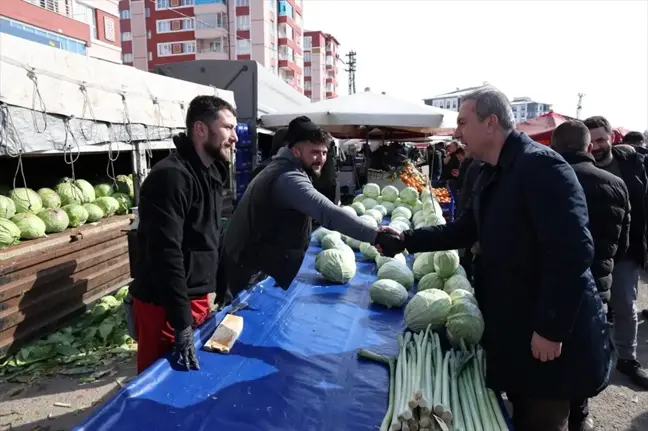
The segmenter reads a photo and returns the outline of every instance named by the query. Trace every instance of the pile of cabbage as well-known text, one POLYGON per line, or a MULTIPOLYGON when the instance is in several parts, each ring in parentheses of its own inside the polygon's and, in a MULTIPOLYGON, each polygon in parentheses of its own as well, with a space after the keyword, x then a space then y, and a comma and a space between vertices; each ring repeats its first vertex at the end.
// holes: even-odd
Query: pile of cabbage
POLYGON ((70 228, 75 228, 87 223, 95 223, 106 217, 127 214, 133 206, 134 192, 132 176, 118 175, 115 184, 100 183, 94 186, 85 180, 64 178, 53 188, 42 188, 36 191, 28 188, 16 188, 0 194, 0 249, 18 244, 20 240, 38 239, 48 234, 58 233, 70 228))

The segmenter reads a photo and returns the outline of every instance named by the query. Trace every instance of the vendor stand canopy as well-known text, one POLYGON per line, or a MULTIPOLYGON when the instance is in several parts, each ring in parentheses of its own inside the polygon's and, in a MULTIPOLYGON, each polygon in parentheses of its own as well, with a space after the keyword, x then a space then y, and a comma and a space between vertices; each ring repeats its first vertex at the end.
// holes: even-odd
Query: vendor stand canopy
POLYGON ((287 126, 292 119, 304 115, 336 137, 343 139, 362 139, 371 136, 379 139, 381 134, 387 135, 389 139, 404 139, 429 135, 456 127, 457 112, 401 100, 387 95, 366 91, 352 95, 316 102, 302 107, 294 111, 265 115, 261 117, 262 126, 269 128, 278 128, 287 126))
POLYGON ((572 118, 552 112, 549 112, 534 118, 517 124, 516 128, 536 141, 550 146, 551 137, 555 129, 561 124, 572 119, 572 118))

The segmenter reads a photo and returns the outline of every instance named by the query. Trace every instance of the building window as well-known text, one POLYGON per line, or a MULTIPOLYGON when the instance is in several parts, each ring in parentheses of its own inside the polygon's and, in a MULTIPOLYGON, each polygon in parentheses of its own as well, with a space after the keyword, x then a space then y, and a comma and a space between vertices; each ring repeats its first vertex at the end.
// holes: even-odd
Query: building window
POLYGON ((299 13, 295 12, 294 15, 294 20, 296 25, 300 28, 304 27, 303 26, 303 21, 301 16, 299 13))
MULTIPOLYGON (((181 7, 194 6, 195 2, 194 0, 156 0, 156 9, 178 8, 181 7)), ((204 2, 198 2, 201 3, 206 3, 204 2)))
POLYGON ((269 11, 273 13, 277 12, 276 11, 276 0, 269 0, 269 11))
POLYGON ((239 39, 236 44, 237 54, 250 54, 251 52, 251 44, 250 40, 246 39, 239 39))
POLYGON ((288 60, 292 62, 294 62, 294 53, 291 47, 285 45, 281 45, 279 48, 279 59, 282 60, 288 60))
POLYGON ((249 6, 249 0, 236 0, 235 4, 237 8, 238 7, 244 7, 249 6))
POLYGON ((312 37, 310 36, 304 36, 303 41, 303 45, 304 49, 310 49, 312 46, 312 37))
POLYGON ((304 81, 304 90, 306 90, 310 91, 312 87, 311 81, 304 81))
POLYGON ((304 69, 304 76, 311 76, 311 68, 310 66, 306 66, 304 69))
POLYGON ((132 63, 133 61, 133 54, 131 53, 123 53, 122 56, 122 61, 125 63, 132 63))
POLYGON ((152 31, 151 30, 147 30, 147 38, 150 39, 151 39, 152 35, 152 31))
POLYGON ((311 62, 311 51, 304 51, 303 57, 305 62, 311 62))
POLYGON ((294 40, 294 32, 293 28, 289 25, 285 23, 282 23, 278 25, 278 37, 281 38, 286 38, 290 40, 294 40))
POLYGON ((186 42, 178 42, 160 43, 157 45, 157 49, 158 57, 164 57, 178 55, 194 54, 196 51, 196 41, 188 41, 186 42))
POLYGON ((276 34, 276 25, 274 21, 270 20, 267 22, 268 32, 273 40, 276 34))
POLYGON ((326 58, 326 65, 329 66, 333 66, 334 64, 334 57, 331 55, 327 55, 326 58))
POLYGON ((174 32, 189 31, 194 30, 195 27, 194 18, 188 17, 190 18, 173 19, 157 20, 156 25, 157 33, 169 33, 174 32))
POLYGON ((250 16, 248 15, 238 15, 240 16, 236 16, 236 26, 237 30, 249 30, 250 28, 250 16))
POLYGON ((130 32, 122 32, 121 35, 121 41, 132 41, 132 33, 130 32))
POLYGON ((148 8, 145 8, 145 14, 146 18, 149 18, 150 16, 150 8, 146 7, 148 8))
MULTIPOLYGON (((131 19, 131 13, 130 9, 125 9, 127 10, 121 10, 120 13, 120 19, 128 20, 131 19)), ((79 3, 77 3, 77 8, 79 5, 79 3)))
POLYGON ((150 51, 148 51, 148 60, 151 61, 152 61, 153 55, 152 57, 152 52, 150 51))
POLYGON ((279 2, 279 6, 278 11, 279 16, 287 16, 291 18, 292 20, 293 14, 293 10, 292 6, 288 2, 284 0, 280 0, 279 2))
POLYGON ((90 34, 92 39, 97 39, 96 13, 95 9, 88 6, 83 3, 77 2, 75 6, 73 18, 79 21, 86 23, 90 28, 90 34))
POLYGON ((326 92, 328 93, 332 93, 334 90, 333 84, 331 83, 327 83, 326 86, 326 92))
POLYGON ((210 13, 208 14, 203 14, 196 17, 196 29, 224 28, 226 24, 226 17, 225 13, 210 13))
POLYGON ((199 41, 199 52, 204 53, 220 53, 227 52, 227 39, 222 37, 212 39, 208 40, 203 40, 199 41))

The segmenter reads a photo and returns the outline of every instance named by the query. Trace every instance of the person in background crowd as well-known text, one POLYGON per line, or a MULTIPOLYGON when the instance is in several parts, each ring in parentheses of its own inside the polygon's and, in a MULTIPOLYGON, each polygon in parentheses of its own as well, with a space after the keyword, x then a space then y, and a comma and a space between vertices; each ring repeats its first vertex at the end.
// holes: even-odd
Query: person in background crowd
POLYGON ((251 179, 253 179, 270 163, 272 159, 285 144, 285 137, 288 130, 287 128, 282 128, 277 130, 273 136, 270 153, 268 157, 260 163, 253 171, 251 175, 251 179))
POLYGON ((646 147, 646 143, 644 135, 640 132, 635 131, 631 131, 626 134, 623 138, 622 143, 625 144, 630 145, 635 148, 636 151, 641 154, 644 155, 648 154, 648 150, 646 147))
POLYGON ((459 109, 456 137, 464 143, 471 156, 485 163, 476 183, 473 197, 458 219, 443 225, 407 231, 402 234, 403 246, 410 253, 467 248, 479 241, 479 277, 475 278, 475 292, 486 325, 482 340, 487 358, 487 385, 494 390, 506 392, 513 406, 513 426, 516 431, 567 431, 570 412, 570 400, 595 396, 608 385, 611 365, 611 343, 602 303, 589 268, 594 258, 594 245, 589 231, 586 198, 572 168, 555 152, 516 130, 512 111, 507 96, 495 89, 484 89, 464 97, 459 109))
POLYGON ((621 148, 612 145, 613 132, 609 123, 604 117, 594 116, 583 121, 591 133, 592 152, 597 166, 621 178, 629 191, 631 213, 630 220, 629 245, 627 252, 616 261, 612 275, 612 282, 610 304, 612 309, 614 325, 614 340, 618 357, 616 366, 618 371, 629 377, 632 382, 644 389, 648 389, 648 372, 642 368, 636 357, 638 322, 636 304, 639 280, 639 271, 644 268, 647 248, 646 237, 646 200, 648 196, 648 181, 643 157, 635 151, 621 148))
MULTIPOLYGON (((464 208, 471 200, 473 193, 473 189, 479 175, 483 166, 483 162, 472 158, 468 153, 462 162, 459 176, 460 190, 455 205, 455 217, 460 217, 464 208)), ((465 269, 468 279, 472 281, 474 262, 476 258, 477 245, 465 249, 461 258, 461 264, 465 269)))
POLYGON ((431 182, 437 182, 440 180, 443 164, 443 160, 444 156, 442 152, 438 147, 438 145, 434 145, 430 144, 428 147, 428 158, 429 176, 431 182))
POLYGON ((276 157, 249 185, 234 212, 225 235, 224 248, 225 275, 228 280, 227 286, 221 286, 216 298, 220 304, 247 288, 251 276, 261 271, 271 276, 281 288, 288 289, 300 268, 310 241, 312 219, 319 221, 325 228, 339 232, 363 242, 368 242, 379 246, 387 256, 395 256, 394 249, 401 245, 398 237, 390 233, 379 231, 363 220, 345 211, 314 189, 309 176, 318 176, 326 160, 331 138, 307 117, 302 116, 291 121, 286 137, 287 147, 281 148, 276 157))
MULTIPOLYGON (((592 147, 589 129, 580 121, 575 120, 566 122, 556 127, 551 139, 551 147, 560 154, 572 167, 585 193, 589 217, 589 228, 593 238, 595 252, 591 270, 599 293, 604 303, 608 303, 612 282, 612 273, 615 261, 626 253, 628 247, 630 223, 630 207, 628 190, 622 179, 602 169, 596 167, 594 158, 591 154, 592 147)), ((569 420, 569 431, 589 431, 594 429, 593 420, 589 417, 588 400, 578 399, 572 401, 569 420)))
POLYGON ((139 254, 134 280, 129 289, 133 299, 133 312, 138 341, 137 368, 139 374, 172 349, 172 366, 186 370, 199 368, 194 346, 193 328, 203 322, 211 314, 208 294, 216 291, 219 265, 221 218, 222 205, 228 177, 230 154, 237 141, 236 128, 237 122, 235 109, 227 102, 215 96, 198 96, 191 101, 186 114, 186 133, 173 137, 177 150, 155 165, 143 183, 140 193, 137 238, 139 254))
POLYGON ((459 188, 458 185, 457 180, 461 163, 465 154, 462 145, 456 141, 451 141, 446 148, 447 151, 445 156, 441 179, 445 181, 447 186, 454 197, 458 195, 459 188))

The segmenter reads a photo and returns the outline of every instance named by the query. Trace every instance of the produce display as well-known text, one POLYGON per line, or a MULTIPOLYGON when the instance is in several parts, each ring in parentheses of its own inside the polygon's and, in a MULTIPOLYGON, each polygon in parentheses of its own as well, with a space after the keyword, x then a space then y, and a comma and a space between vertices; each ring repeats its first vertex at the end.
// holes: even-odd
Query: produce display
POLYGON ((433 188, 432 191, 436 199, 441 203, 449 203, 451 200, 451 196, 449 191, 448 188, 444 187, 436 187, 438 188, 433 188))
POLYGON ((0 195, 0 249, 19 244, 20 240, 28 240, 40 238, 50 234, 57 233, 89 223, 95 223, 108 216, 128 214, 133 205, 134 191, 132 176, 118 175, 114 184, 101 183, 94 186, 82 179, 63 178, 54 188, 42 188, 37 191, 27 188, 17 188, 10 190, 6 187, 0 186, 0 190, 5 190, 6 195, 0 195))
POLYGON ((52 334, 25 346, 14 355, 7 358, 0 365, 0 379, 19 383, 27 383, 46 375, 56 375, 79 376, 82 383, 92 382, 102 377, 117 374, 112 366, 117 360, 128 358, 137 351, 137 343, 128 335, 122 303, 128 292, 128 287, 121 287, 114 295, 105 296, 75 322, 52 334))

